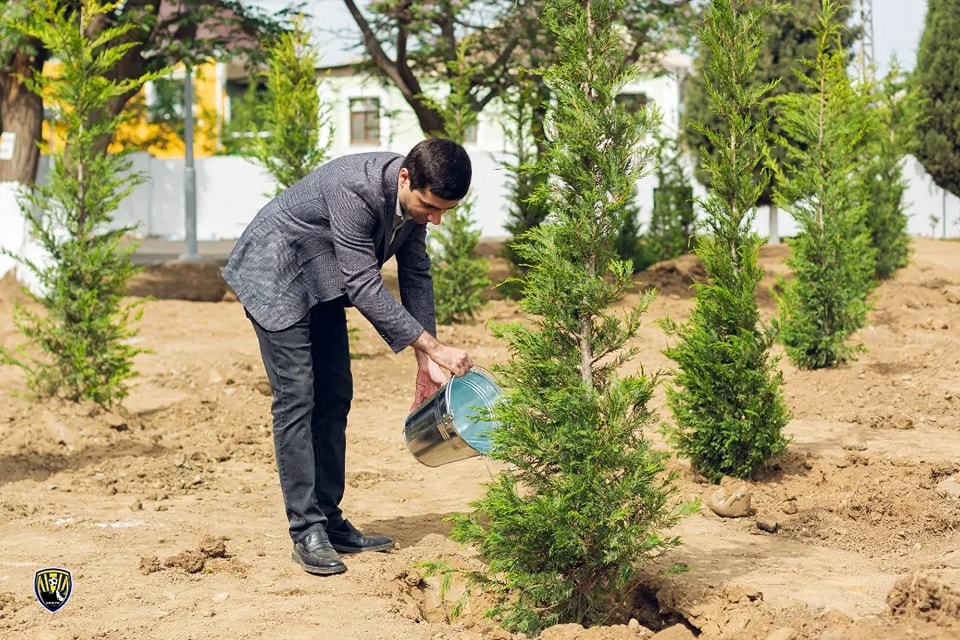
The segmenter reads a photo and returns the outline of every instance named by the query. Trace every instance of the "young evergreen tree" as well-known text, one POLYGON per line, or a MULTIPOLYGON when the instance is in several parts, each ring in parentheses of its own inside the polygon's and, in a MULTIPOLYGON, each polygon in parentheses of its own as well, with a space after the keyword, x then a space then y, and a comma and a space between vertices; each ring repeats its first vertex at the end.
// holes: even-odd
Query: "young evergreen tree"
POLYGON ((0 351, 3 359, 24 369, 29 390, 40 397, 62 397, 71 401, 90 400, 108 408, 127 396, 125 381, 136 375, 132 360, 141 350, 131 344, 142 309, 122 302, 129 280, 137 272, 130 259, 136 246, 121 242, 132 227, 113 227, 111 213, 144 177, 130 172, 131 162, 121 154, 102 153, 98 140, 115 132, 125 116, 109 117, 106 107, 119 96, 137 91, 145 81, 159 77, 163 72, 120 81, 111 80, 113 70, 135 43, 125 42, 124 35, 134 27, 128 22, 91 33, 91 24, 108 19, 119 4, 84 0, 75 6, 51 0, 33 0, 24 21, 14 25, 26 37, 35 38, 61 62, 60 75, 48 76, 38 72, 27 80, 29 88, 57 108, 56 128, 64 134, 65 149, 52 154, 48 182, 25 194, 20 207, 34 214, 27 218, 32 237, 51 260, 41 263, 19 258, 36 279, 42 291, 35 297, 42 311, 25 305, 15 307, 15 325, 35 350, 0 351))
MULTIPOLYGON (((770 96, 809 91, 792 73, 793 61, 813 58, 816 54, 816 43, 810 36, 810 30, 816 23, 821 0, 795 0, 763 16, 762 26, 766 36, 763 42, 757 66, 748 81, 751 87, 758 88, 772 86, 769 92, 770 96)), ((710 189, 711 174, 703 164, 703 159, 714 149, 712 140, 699 132, 698 127, 690 127, 689 123, 697 122, 714 131, 723 130, 726 124, 715 112, 712 105, 713 99, 707 90, 702 72, 688 76, 684 91, 684 128, 695 163, 695 174, 700 183, 710 189)), ((772 183, 758 173, 757 178, 767 186, 758 197, 757 206, 769 206, 771 238, 779 242, 777 204, 773 196, 772 183)), ((771 132, 775 135, 782 134, 774 118, 776 106, 771 100, 763 100, 755 105, 754 119, 766 119, 771 132)), ((713 49, 701 40, 697 56, 697 68, 709 69, 713 49)), ((844 33, 842 46, 848 59, 852 59, 851 47, 858 37, 857 29, 844 33)), ((737 0, 735 6, 742 11, 761 4, 767 0, 737 0)), ((851 19, 851 12, 845 6, 836 16, 837 24, 847 24, 851 19)), ((776 143, 771 146, 770 153, 777 162, 782 161, 785 151, 776 143)), ((757 171, 765 171, 761 165, 757 171)))
POLYGON ((907 78, 894 59, 886 76, 873 89, 871 109, 878 124, 868 132, 867 147, 870 151, 870 160, 862 164, 865 180, 865 190, 869 205, 865 220, 875 252, 874 278, 881 280, 889 279, 900 269, 907 265, 910 253, 910 239, 908 231, 908 216, 904 199, 907 183, 904 173, 904 159, 914 146, 916 120, 918 113, 918 103, 915 90, 909 85, 907 78))
POLYGON ((710 66, 702 71, 714 115, 727 123, 723 129, 712 129, 701 123, 692 124, 711 144, 701 163, 710 176, 710 195, 699 203, 704 212, 699 222, 694 251, 703 263, 708 281, 695 284, 696 303, 688 321, 682 325, 666 320, 663 327, 679 342, 664 351, 679 369, 666 394, 676 422, 667 432, 680 455, 689 458, 694 469, 716 482, 724 475, 747 478, 784 450, 786 441, 781 431, 789 419, 782 393, 782 379, 769 352, 774 340, 774 330, 761 324, 755 291, 763 273, 758 263, 760 237, 751 230, 754 207, 769 182, 769 173, 763 166, 768 154, 769 133, 766 119, 757 116, 774 83, 756 84, 754 78, 765 38, 763 27, 765 18, 780 7, 768 1, 741 9, 731 0, 711 0, 700 35, 702 42, 711 49, 710 66))
POLYGON ((256 106, 264 129, 254 139, 248 153, 259 162, 276 181, 276 194, 297 182, 327 159, 333 136, 329 135, 330 119, 322 108, 316 72, 317 55, 310 42, 311 33, 307 27, 304 16, 300 15, 294 21, 291 30, 283 34, 267 48, 268 68, 264 101, 256 106))
MULTIPOLYGON (((490 284, 487 260, 476 255, 481 232, 475 225, 472 214, 473 196, 468 194, 454 210, 444 213, 442 224, 430 230, 429 249, 436 302, 436 321, 440 324, 462 323, 473 319, 486 303, 482 293, 490 284)), ((472 84, 472 67, 466 59, 466 44, 460 46, 457 60, 450 64, 452 77, 449 94, 444 103, 431 102, 443 116, 446 137, 463 144, 467 128, 477 125, 477 113, 472 110, 468 97, 472 84)))
POLYGON ((834 20, 838 4, 830 0, 824 0, 820 22, 815 32, 819 43, 817 57, 804 63, 805 71, 799 74, 812 91, 778 97, 780 108, 778 118, 782 129, 795 143, 786 143, 788 174, 779 177, 776 194, 783 207, 789 208, 801 231, 791 243, 791 255, 786 261, 796 277, 782 281, 781 308, 781 339, 792 362, 803 369, 835 366, 851 359, 863 347, 849 343, 851 336, 865 325, 869 307, 866 299, 873 286, 875 255, 866 221, 869 202, 854 179, 864 158, 864 144, 875 124, 874 111, 868 108, 869 95, 856 91, 848 75, 845 57, 838 51, 839 29, 834 20))
POLYGON ((916 74, 922 103, 917 131, 916 156, 939 187, 954 195, 960 195, 960 75, 956 71, 960 66, 960 3, 955 0, 927 0, 925 24, 917 52, 916 74))
POLYGON ((537 194, 551 214, 544 223, 530 231, 518 248, 528 269, 520 305, 532 322, 494 325, 494 334, 507 341, 514 358, 499 368, 508 395, 494 408, 493 457, 508 464, 473 505, 475 512, 456 517, 453 534, 457 540, 477 546, 489 567, 472 578, 495 597, 494 615, 508 628, 532 634, 559 622, 595 623, 606 619, 626 595, 638 565, 679 541, 663 532, 683 511, 673 500, 673 478, 664 471, 663 454, 654 451, 642 433, 656 421, 648 406, 658 378, 640 373, 621 375, 620 367, 637 352, 627 342, 636 335, 652 294, 624 313, 610 309, 631 286, 631 266, 615 256, 614 241, 637 179, 648 171, 655 150, 644 146, 658 119, 650 110, 628 111, 614 99, 635 71, 625 60, 624 43, 615 25, 623 0, 549 0, 543 15, 544 25, 557 35, 562 59, 544 74, 555 96, 549 113, 550 142, 539 171, 551 177, 537 194))

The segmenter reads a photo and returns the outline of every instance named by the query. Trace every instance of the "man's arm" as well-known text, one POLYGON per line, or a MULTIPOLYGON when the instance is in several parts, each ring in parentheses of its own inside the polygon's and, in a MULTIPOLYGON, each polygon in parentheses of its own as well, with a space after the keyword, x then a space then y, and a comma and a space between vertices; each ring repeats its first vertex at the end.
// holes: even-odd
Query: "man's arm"
POLYGON ((353 192, 344 189, 326 197, 337 260, 349 300, 375 328, 395 353, 409 346, 425 328, 385 287, 374 247, 374 235, 377 224, 377 210, 365 200, 372 195, 353 192))

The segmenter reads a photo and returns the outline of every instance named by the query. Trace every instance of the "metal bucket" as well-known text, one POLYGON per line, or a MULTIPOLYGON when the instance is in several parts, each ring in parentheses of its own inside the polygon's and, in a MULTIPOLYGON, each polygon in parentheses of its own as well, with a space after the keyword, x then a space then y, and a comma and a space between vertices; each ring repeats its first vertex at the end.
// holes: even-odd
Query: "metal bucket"
POLYGON ((404 430, 407 447, 418 461, 427 466, 434 467, 490 452, 489 432, 496 424, 477 417, 477 409, 491 409, 503 393, 489 373, 480 367, 475 367, 464 376, 452 378, 407 417, 404 430))

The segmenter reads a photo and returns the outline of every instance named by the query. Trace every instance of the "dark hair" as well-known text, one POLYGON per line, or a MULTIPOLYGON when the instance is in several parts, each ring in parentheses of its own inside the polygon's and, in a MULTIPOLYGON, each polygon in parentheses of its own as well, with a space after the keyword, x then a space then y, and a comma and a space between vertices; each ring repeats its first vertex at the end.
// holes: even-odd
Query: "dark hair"
POLYGON ((472 168, 469 156, 464 148, 453 140, 438 138, 428 138, 416 144, 403 161, 401 168, 407 168, 409 176, 411 190, 423 190, 427 187, 436 196, 445 200, 459 200, 465 196, 469 188, 472 175, 472 168))

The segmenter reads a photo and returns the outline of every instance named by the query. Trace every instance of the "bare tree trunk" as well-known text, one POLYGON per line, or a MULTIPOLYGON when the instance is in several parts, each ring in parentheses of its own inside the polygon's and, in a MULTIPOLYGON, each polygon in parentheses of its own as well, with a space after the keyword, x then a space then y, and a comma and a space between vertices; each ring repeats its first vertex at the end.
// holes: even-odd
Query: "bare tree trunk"
POLYGON ((36 179, 40 153, 37 143, 41 138, 43 115, 43 104, 41 98, 29 90, 20 76, 30 76, 36 66, 42 66, 42 61, 35 63, 33 57, 19 50, 7 61, 8 65, 0 67, 0 130, 16 135, 13 160, 0 160, 0 182, 17 182, 23 184, 33 184, 36 179))

